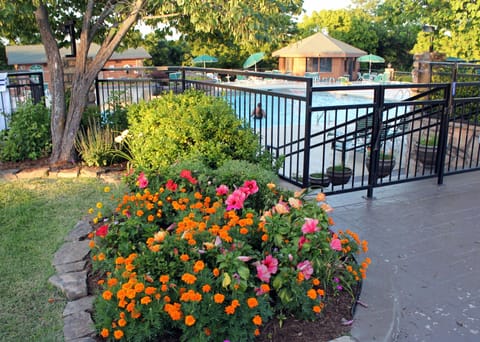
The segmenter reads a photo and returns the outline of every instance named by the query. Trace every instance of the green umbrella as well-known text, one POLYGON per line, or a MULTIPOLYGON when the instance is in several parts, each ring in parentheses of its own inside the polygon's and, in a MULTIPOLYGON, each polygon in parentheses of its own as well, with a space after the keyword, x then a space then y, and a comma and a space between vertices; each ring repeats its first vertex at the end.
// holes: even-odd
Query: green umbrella
POLYGON ((371 64, 374 63, 383 63, 385 62, 384 58, 381 57, 376 55, 370 54, 359 57, 357 60, 359 62, 368 62, 369 64, 369 73, 371 73, 371 64))
POLYGON ((202 63, 203 63, 205 69, 205 64, 208 63, 213 63, 218 62, 218 59, 215 57, 207 55, 201 55, 194 58, 193 61, 195 64, 202 63))
POLYGON ((255 72, 256 70, 256 64, 264 58, 265 54, 264 52, 258 52, 249 56, 243 65, 243 68, 246 69, 252 66, 255 66, 255 72))

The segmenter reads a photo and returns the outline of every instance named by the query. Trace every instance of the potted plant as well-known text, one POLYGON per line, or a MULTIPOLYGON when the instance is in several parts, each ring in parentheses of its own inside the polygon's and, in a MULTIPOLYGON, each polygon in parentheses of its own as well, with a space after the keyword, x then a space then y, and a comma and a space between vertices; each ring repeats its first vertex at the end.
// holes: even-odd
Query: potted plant
MULTIPOLYGON (((394 157, 393 154, 389 153, 380 153, 379 156, 377 170, 377 176, 378 178, 382 178, 388 176, 392 171, 395 166, 395 162, 396 162, 394 157)), ((370 170, 370 154, 368 154, 366 160, 366 165, 369 172, 371 172, 374 170, 370 170)))
POLYGON ((311 173, 309 176, 309 183, 312 189, 313 188, 321 188, 328 187, 330 184, 330 180, 326 174, 322 173, 311 173))
POLYGON ((348 167, 347 168, 344 164, 341 164, 333 166, 327 168, 326 174, 330 180, 333 186, 334 185, 340 185, 348 183, 352 174, 352 169, 348 167))
POLYGON ((417 161, 424 165, 425 167, 430 168, 434 167, 436 162, 436 158, 438 147, 438 137, 435 133, 431 135, 426 137, 425 136, 421 137, 419 141, 415 145, 416 149, 415 154, 417 161))

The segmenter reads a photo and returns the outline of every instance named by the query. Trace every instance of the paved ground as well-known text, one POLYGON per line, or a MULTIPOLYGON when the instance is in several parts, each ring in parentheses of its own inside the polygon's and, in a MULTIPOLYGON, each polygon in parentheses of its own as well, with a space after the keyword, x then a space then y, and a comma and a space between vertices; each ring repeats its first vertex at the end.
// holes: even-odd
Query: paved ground
POLYGON ((444 185, 438 186, 435 179, 419 181, 375 189, 375 200, 365 200, 366 191, 330 196, 326 199, 335 209, 332 215, 336 223, 336 229, 351 229, 358 232, 361 238, 369 241, 369 256, 372 260, 360 299, 368 305, 368 309, 358 306, 352 333, 352 339, 360 342, 379 341, 424 341, 447 342, 480 341, 480 171, 445 177, 444 185))

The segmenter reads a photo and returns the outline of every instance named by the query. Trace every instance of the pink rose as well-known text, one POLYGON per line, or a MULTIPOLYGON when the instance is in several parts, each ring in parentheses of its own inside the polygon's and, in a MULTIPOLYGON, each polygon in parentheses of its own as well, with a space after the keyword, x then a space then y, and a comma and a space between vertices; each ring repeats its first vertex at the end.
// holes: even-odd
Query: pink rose
POLYGON ((231 194, 227 197, 226 202, 227 206, 226 210, 228 211, 234 209, 242 209, 243 207, 244 202, 246 198, 246 194, 242 191, 238 189, 231 194))
POLYGON ((278 259, 275 258, 270 255, 268 255, 264 260, 262 263, 267 267, 269 273, 270 272, 272 274, 276 273, 278 268, 278 259))
POLYGON ((317 219, 305 218, 305 222, 302 227, 301 229, 303 234, 309 234, 314 233, 319 231, 320 229, 318 226, 318 221, 317 219))
POLYGON ((137 179, 138 185, 140 189, 146 188, 148 185, 148 180, 145 176, 144 172, 140 172, 140 173, 137 179))
POLYGON ((312 264, 308 260, 304 260, 306 261, 301 262, 297 265, 297 269, 304 275, 305 279, 309 279, 313 273, 314 272, 312 264))
POLYGON ((340 251, 342 250, 342 246, 341 241, 337 238, 331 239, 330 246, 333 250, 340 251))
POLYGON ((257 273, 257 277, 262 281, 268 283, 270 279, 271 275, 271 274, 268 270, 267 266, 266 266, 263 264, 257 264, 256 267, 257 273))
POLYGON ((246 180, 241 188, 242 190, 247 196, 250 195, 257 193, 259 189, 255 180, 246 180))
POLYGON ((165 186, 168 190, 172 191, 176 191, 178 186, 173 180, 169 179, 166 184, 165 186))
POLYGON ((217 196, 220 196, 228 194, 229 188, 225 185, 223 184, 221 185, 216 188, 216 192, 217 196))

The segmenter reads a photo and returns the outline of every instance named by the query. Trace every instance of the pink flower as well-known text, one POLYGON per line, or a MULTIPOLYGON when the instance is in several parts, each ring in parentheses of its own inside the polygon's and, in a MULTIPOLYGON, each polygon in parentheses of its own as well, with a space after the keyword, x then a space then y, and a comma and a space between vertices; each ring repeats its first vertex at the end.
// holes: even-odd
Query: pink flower
POLYGON ((141 189, 146 188, 148 185, 148 180, 145 176, 144 172, 140 172, 140 173, 137 179, 138 185, 141 189))
POLYGON ((216 189, 216 195, 219 196, 225 195, 228 194, 229 188, 225 185, 223 184, 219 186, 216 189))
POLYGON ((305 218, 305 222, 303 225, 301 229, 303 234, 309 234, 314 233, 319 231, 320 229, 318 226, 318 221, 317 219, 305 218))
POLYGON ((303 246, 304 243, 310 242, 310 240, 309 240, 304 236, 300 237, 300 238, 298 242, 298 246, 299 250, 301 250, 303 246))
POLYGON ((273 274, 277 272, 278 266, 278 259, 275 258, 270 255, 268 255, 262 262, 267 268, 269 273, 273 274))
POLYGON ((96 236, 105 237, 107 235, 108 231, 108 225, 102 225, 96 230, 95 234, 96 236))
POLYGON ((227 197, 226 202, 227 206, 226 210, 238 209, 242 209, 243 207, 244 202, 246 198, 247 197, 245 193, 239 189, 237 189, 231 194, 227 197))
POLYGON ((333 250, 340 251, 342 250, 342 246, 341 241, 337 238, 331 239, 330 246, 333 250))
POLYGON ((180 173, 180 177, 186 179, 192 184, 196 184, 197 182, 198 181, 194 178, 193 177, 190 170, 182 170, 180 173))
POLYGON ((266 266, 263 264, 257 264, 256 267, 257 273, 257 277, 262 281, 268 283, 270 279, 271 275, 271 274, 268 270, 267 266, 266 266))
POLYGON ((173 180, 169 179, 166 184, 167 185, 165 185, 168 190, 172 191, 176 191, 176 190, 178 186, 173 180))
POLYGON ((305 279, 309 279, 313 273, 314 272, 312 264, 308 260, 304 260, 306 261, 301 262, 297 265, 297 269, 304 275, 305 279))
POLYGON ((241 188, 241 189, 247 196, 250 195, 257 193, 259 189, 255 180, 246 180, 241 188))
POLYGON ((253 258, 246 256, 238 256, 237 259, 243 262, 247 262, 251 260, 253 258))

